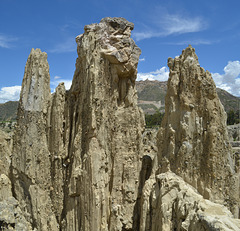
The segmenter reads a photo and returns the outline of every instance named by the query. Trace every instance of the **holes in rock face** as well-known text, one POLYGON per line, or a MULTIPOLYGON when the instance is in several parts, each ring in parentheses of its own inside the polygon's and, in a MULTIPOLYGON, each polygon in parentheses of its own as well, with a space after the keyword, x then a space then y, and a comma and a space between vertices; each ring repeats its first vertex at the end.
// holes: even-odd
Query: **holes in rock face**
POLYGON ((9 228, 11 228, 15 229, 15 223, 13 223, 9 224, 1 220, 0 221, 0 231, 9 230, 9 228))
POLYGON ((151 174, 152 170, 152 160, 150 156, 146 155, 144 155, 142 160, 142 164, 144 172, 144 181, 148 180, 151 174))
POLYGON ((110 22, 110 26, 115 29, 117 29, 119 26, 120 25, 116 22, 110 22))

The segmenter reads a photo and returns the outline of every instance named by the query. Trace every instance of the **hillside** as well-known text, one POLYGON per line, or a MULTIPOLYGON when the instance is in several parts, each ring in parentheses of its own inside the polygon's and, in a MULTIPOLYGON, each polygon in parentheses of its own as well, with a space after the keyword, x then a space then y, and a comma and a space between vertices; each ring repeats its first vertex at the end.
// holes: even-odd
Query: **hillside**
POLYGON ((217 88, 217 92, 219 97, 221 101, 224 106, 226 112, 230 111, 231 110, 235 111, 239 110, 240 104, 240 98, 232 95, 226 91, 219 88, 217 88))
POLYGON ((0 105, 0 121, 11 121, 16 120, 17 115, 18 101, 8 101, 8 102, 1 104, 0 105))
MULTIPOLYGON (((161 82, 156 80, 154 81, 144 80, 146 81, 138 81, 136 82, 136 86, 138 93, 138 102, 139 106, 143 109, 145 113, 151 114, 155 113, 156 109, 159 109, 160 111, 164 111, 165 101, 165 97, 167 89, 167 82, 161 82)), ((220 99, 224 107, 226 112, 232 110, 235 112, 240 109, 239 108, 240 102, 240 98, 232 95, 226 91, 221 89, 217 88, 217 92, 220 99)))

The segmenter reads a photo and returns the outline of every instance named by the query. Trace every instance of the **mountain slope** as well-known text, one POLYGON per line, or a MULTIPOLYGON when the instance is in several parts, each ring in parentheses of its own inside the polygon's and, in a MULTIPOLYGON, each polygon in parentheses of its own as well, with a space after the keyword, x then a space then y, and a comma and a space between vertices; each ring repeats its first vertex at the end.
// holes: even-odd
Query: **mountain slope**
POLYGON ((1 104, 0 105, 0 121, 11 121, 16 120, 17 115, 18 101, 8 101, 8 102, 1 104))
MULTIPOLYGON (((167 89, 167 82, 161 82, 156 80, 154 81, 144 80, 146 81, 138 81, 136 82, 136 86, 138 93, 138 102, 139 106, 143 109, 145 113, 151 114, 155 113, 156 109, 159 109, 160 111, 164 111, 165 97, 167 89)), ((240 98, 232 95, 226 91, 221 89, 217 88, 217 92, 220 99, 224 107, 226 112, 233 110, 235 113, 238 109, 239 111, 240 103, 240 98)))

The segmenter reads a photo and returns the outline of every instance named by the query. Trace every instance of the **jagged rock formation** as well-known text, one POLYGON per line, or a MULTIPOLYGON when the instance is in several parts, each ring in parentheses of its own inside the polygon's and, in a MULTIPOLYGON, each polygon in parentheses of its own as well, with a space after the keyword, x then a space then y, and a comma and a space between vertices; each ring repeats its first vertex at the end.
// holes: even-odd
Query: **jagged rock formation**
POLYGON ((238 176, 235 170, 235 165, 227 140, 224 121, 226 116, 217 96, 214 84, 209 73, 200 68, 193 47, 188 47, 179 58, 169 60, 170 76, 166 101, 166 114, 163 122, 163 126, 156 137, 156 131, 144 131, 144 119, 142 110, 138 108, 135 84, 139 56, 141 52, 130 37, 133 24, 122 18, 103 18, 99 24, 93 24, 85 27, 85 32, 76 38, 78 55, 75 72, 71 89, 66 92, 64 84, 60 84, 54 93, 50 94, 50 80, 47 54, 37 49, 31 51, 26 65, 18 111, 18 118, 14 138, 12 156, 7 139, 2 139, 0 166, 6 168, 0 170, 0 228, 20 230, 80 230, 89 231, 99 230, 104 231, 149 230, 239 230, 240 224, 223 205, 228 205, 236 217, 238 206, 238 176), (215 204, 205 198, 222 204, 215 204))
POLYGON ((206 71, 199 65, 197 56, 194 49, 190 46, 184 50, 180 56, 173 59, 169 58, 168 63, 170 70, 170 76, 168 82, 168 88, 166 100, 165 114, 161 128, 158 135, 158 162, 161 166, 163 158, 167 158, 170 163, 170 169, 194 187, 205 198, 228 206, 237 218, 238 216, 239 184, 238 173, 235 167, 235 161, 233 157, 231 148, 228 141, 226 122, 226 114, 216 92, 216 88, 210 73, 206 71))
POLYGON ((145 217, 145 221, 142 223, 141 230, 149 230, 156 231, 160 230, 164 231, 175 230, 210 231, 225 230, 223 231, 230 230, 238 231, 240 228, 240 219, 234 219, 230 211, 225 207, 223 205, 217 204, 205 199, 198 193, 196 189, 187 184, 183 179, 170 171, 156 175, 155 183, 152 188, 150 196, 151 210, 149 214, 145 217))
POLYGON ((168 81, 168 89, 165 104, 166 113, 157 137, 158 155, 153 161, 157 162, 159 166, 156 171, 152 171, 151 175, 144 185, 142 192, 139 209, 140 217, 139 226, 139 230, 151 231, 166 230, 240 230, 240 221, 233 218, 233 215, 222 205, 226 205, 230 209, 237 218, 238 216, 239 182, 238 161, 233 158, 233 154, 228 142, 226 122, 226 115, 220 102, 216 94, 216 88, 209 72, 205 72, 204 69, 199 66, 198 59, 193 48, 190 46, 184 50, 181 56, 174 59, 169 59, 168 63, 170 70, 170 77, 168 81), (217 201, 219 204, 212 203, 217 201))
POLYGON ((42 230, 66 230, 130 230, 133 225, 134 206, 138 196, 139 176, 141 166, 142 148, 142 134, 144 126, 144 119, 142 111, 137 107, 137 97, 135 87, 138 60, 141 52, 130 37, 133 24, 121 18, 105 18, 98 24, 93 24, 85 27, 85 33, 76 38, 78 46, 78 56, 72 87, 67 94, 63 84, 59 85, 55 93, 51 96, 49 83, 50 79, 46 53, 42 53, 39 49, 31 51, 26 66, 18 112, 18 120, 15 136, 12 163, 13 185, 14 196, 18 199, 25 216, 34 228, 42 230))

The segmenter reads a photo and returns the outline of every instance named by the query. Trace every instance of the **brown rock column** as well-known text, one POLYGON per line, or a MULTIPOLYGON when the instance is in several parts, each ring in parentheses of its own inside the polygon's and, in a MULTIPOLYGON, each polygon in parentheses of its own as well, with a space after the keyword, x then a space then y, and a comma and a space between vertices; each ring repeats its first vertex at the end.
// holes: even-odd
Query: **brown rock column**
POLYGON ((142 112, 137 105, 137 97, 135 87, 138 60, 141 52, 130 37, 133 24, 122 18, 103 18, 100 23, 86 26, 84 34, 77 37, 78 55, 72 86, 68 94, 67 108, 65 112, 66 123, 65 136, 66 147, 68 154, 64 161, 66 172, 64 180, 64 191, 65 195, 62 228, 66 230, 132 230, 134 207, 137 197, 139 174, 141 166, 141 138, 144 125, 144 120, 142 112))

